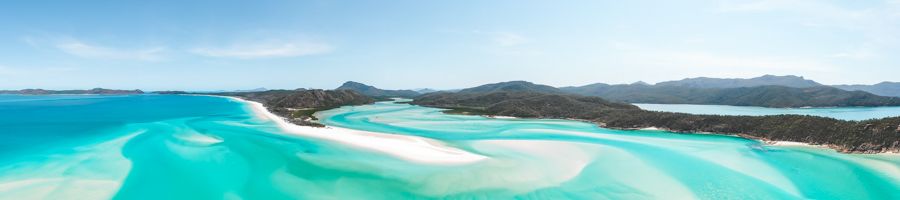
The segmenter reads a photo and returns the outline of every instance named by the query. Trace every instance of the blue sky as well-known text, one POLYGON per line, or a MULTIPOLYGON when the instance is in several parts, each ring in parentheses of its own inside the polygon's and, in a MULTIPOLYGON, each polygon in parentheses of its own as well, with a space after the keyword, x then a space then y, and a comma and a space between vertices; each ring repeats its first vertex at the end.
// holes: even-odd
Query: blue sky
POLYGON ((98 87, 155 90, 201 90, 265 88, 333 88, 348 80, 360 81, 384 88, 430 88, 450 89, 508 80, 525 80, 557 86, 581 85, 599 82, 610 83, 655 82, 693 77, 753 77, 765 74, 798 75, 827 84, 866 83, 900 80, 900 1, 717 0, 712 1, 324 1, 44 1, 5 1, 0 11, 0 89, 40 88, 65 89, 98 87))

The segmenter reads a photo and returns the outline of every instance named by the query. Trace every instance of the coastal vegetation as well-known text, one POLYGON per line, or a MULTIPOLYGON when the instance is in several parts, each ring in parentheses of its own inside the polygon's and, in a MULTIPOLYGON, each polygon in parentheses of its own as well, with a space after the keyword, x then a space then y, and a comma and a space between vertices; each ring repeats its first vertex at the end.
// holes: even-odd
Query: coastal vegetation
MULTIPOLYGON (((681 133, 712 133, 732 135, 755 139, 775 141, 792 141, 827 146, 841 152, 856 153, 874 153, 900 150, 900 117, 861 121, 848 121, 822 117, 794 115, 756 116, 736 116, 698 115, 679 113, 647 111, 626 103, 609 101, 602 98, 570 94, 561 94, 522 90, 512 91, 475 92, 463 90, 459 92, 440 92, 423 95, 414 99, 411 104, 455 110, 449 113, 510 116, 532 118, 578 119, 592 122, 606 128, 623 129, 637 129, 653 127, 681 133)), ((531 88, 531 86, 507 86, 504 88, 531 88)), ((516 82, 512 84, 532 84, 525 82, 516 82)))
POLYGON ((703 104, 772 107, 835 107, 858 106, 900 106, 900 97, 884 97, 861 91, 848 91, 826 86, 820 86, 801 88, 771 85, 761 86, 729 88, 707 88, 680 86, 665 86, 636 84, 618 85, 593 84, 579 87, 570 87, 562 89, 574 94, 603 97, 610 100, 637 103, 684 104, 703 104))
POLYGON ((295 90, 272 90, 257 92, 240 92, 212 93, 209 95, 219 95, 236 97, 261 103, 271 112, 285 118, 290 122, 299 125, 321 127, 322 125, 313 120, 316 120, 313 114, 318 111, 331 109, 343 106, 352 105, 361 105, 373 103, 374 99, 351 90, 324 90, 316 89, 312 90, 300 89, 295 90))
POLYGON ((653 85, 640 82, 632 84, 618 84, 614 85, 599 83, 575 87, 564 87, 559 89, 575 94, 601 97, 611 100, 635 103, 726 105, 742 106, 777 107, 834 107, 863 106, 867 107, 878 106, 900 106, 900 99, 892 92, 899 89, 892 89, 891 83, 883 83, 870 86, 866 85, 844 86, 840 85, 832 86, 824 85, 814 81, 791 75, 783 76, 766 75, 747 79, 739 78, 713 78, 703 77, 661 82, 653 85))
POLYGON ((421 93, 411 90, 386 90, 377 88, 372 86, 357 82, 352 81, 348 81, 334 90, 352 90, 364 95, 379 99, 388 100, 389 98, 396 97, 411 98, 420 95, 421 93))

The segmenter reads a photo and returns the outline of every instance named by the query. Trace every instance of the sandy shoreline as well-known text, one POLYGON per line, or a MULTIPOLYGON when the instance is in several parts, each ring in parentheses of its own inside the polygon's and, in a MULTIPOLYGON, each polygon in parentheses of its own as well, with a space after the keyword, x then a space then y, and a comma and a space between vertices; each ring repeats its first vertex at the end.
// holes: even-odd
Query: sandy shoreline
POLYGON ((495 119, 518 119, 520 118, 510 116, 506 116, 492 115, 484 115, 484 117, 495 119))
POLYGON ((486 159, 487 157, 444 145, 443 142, 427 138, 412 136, 381 133, 327 126, 323 128, 305 126, 301 126, 290 123, 283 118, 268 111, 263 104, 234 97, 216 96, 227 98, 248 104, 258 117, 274 121, 281 129, 290 134, 303 137, 311 137, 339 142, 357 147, 385 153, 404 160, 421 163, 438 164, 463 164, 477 162, 486 159))
POLYGON ((761 141, 767 145, 772 146, 799 146, 816 147, 827 148, 821 145, 814 145, 806 143, 801 142, 785 141, 761 141))
MULTIPOLYGON (((755 140, 767 146, 802 147, 816 148, 832 150, 837 150, 834 148, 830 147, 827 145, 819 145, 806 143, 802 142, 788 141, 776 141, 759 138, 737 135, 728 135, 715 133, 703 132, 697 132, 693 134, 706 134, 715 135, 730 136, 748 139, 755 140)), ((626 130, 658 131, 676 132, 664 128, 654 127, 643 127, 645 128, 627 129, 626 130)), ((864 153, 862 154, 881 155, 900 155, 900 152, 896 152, 884 151, 886 152, 872 153, 864 153)), ((854 152, 849 154, 855 154, 854 152)))

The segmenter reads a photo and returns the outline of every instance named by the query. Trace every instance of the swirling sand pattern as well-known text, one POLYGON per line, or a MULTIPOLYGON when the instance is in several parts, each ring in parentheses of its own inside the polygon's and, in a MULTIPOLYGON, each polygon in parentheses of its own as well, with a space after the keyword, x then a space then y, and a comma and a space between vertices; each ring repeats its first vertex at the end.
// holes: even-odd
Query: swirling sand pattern
MULTIPOLYGON (((338 128, 316 130, 336 136, 298 134, 265 117, 249 104, 224 98, 193 96, 140 95, 107 97, 32 97, 0 102, 0 169, 0 199, 436 199, 803 199, 899 199, 900 190, 900 159, 892 155, 848 155, 822 149, 799 147, 765 146, 755 141, 726 136, 673 134, 657 131, 623 131, 603 129, 587 123, 562 120, 503 119, 442 114, 441 110, 388 102, 330 110, 317 114, 324 124, 338 128), (419 142, 409 144, 432 145, 452 154, 437 161, 409 159, 401 152, 383 149, 408 144, 399 142, 388 145, 362 145, 344 140, 338 134, 379 135, 383 138, 419 142), (443 162, 454 155, 465 155, 467 162, 443 162)), ((429 155, 410 151, 409 155, 429 155)))

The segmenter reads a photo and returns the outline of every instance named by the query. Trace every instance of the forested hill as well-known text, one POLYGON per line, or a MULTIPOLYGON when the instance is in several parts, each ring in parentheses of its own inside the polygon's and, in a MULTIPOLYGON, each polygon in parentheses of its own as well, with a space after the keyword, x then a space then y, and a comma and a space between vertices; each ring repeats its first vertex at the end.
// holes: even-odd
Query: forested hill
POLYGON ((900 98, 880 96, 861 91, 848 91, 826 86, 799 88, 772 85, 764 86, 729 88, 707 88, 676 86, 642 85, 635 84, 623 85, 592 84, 584 86, 563 88, 564 91, 582 95, 603 97, 610 100, 634 103, 688 104, 703 104, 772 107, 835 107, 858 106, 900 106, 900 98))
POLYGON ((488 84, 483 85, 471 88, 463 89, 458 92, 463 93, 476 93, 499 92, 533 92, 555 94, 561 94, 566 92, 552 86, 536 84, 530 82, 524 81, 509 81, 507 82, 503 82, 488 84))
POLYGON ((212 95, 232 96, 262 103, 272 112, 287 119, 291 122, 299 125, 316 126, 322 126, 322 125, 311 121, 315 112, 349 105, 360 105, 373 103, 375 99, 350 90, 317 90, 271 90, 259 92, 245 92, 213 93, 212 95))
POLYGON ((411 103, 416 105, 452 109, 448 112, 489 115, 498 115, 535 118, 581 119, 594 122, 603 127, 619 129, 630 129, 656 127, 677 132, 691 133, 706 132, 732 135, 767 140, 801 142, 826 145, 842 152, 865 153, 874 153, 900 150, 900 117, 861 121, 847 121, 821 117, 793 115, 761 116, 732 116, 698 115, 640 110, 632 105, 608 101, 601 98, 567 94, 552 94, 530 91, 500 91, 498 92, 442 92, 423 95, 416 98, 411 103))
POLYGON ((458 109, 465 111, 476 113, 484 113, 492 115, 498 115, 543 118, 567 118, 581 112, 591 112, 616 109, 633 110, 641 110, 636 106, 625 103, 611 102, 598 97, 594 97, 560 94, 550 94, 537 92, 515 91, 500 91, 498 92, 477 93, 471 92, 463 92, 451 93, 447 92, 427 94, 415 99, 413 103, 419 105, 435 107, 458 109), (544 105, 555 105, 553 106, 542 106, 544 105))
POLYGON ((853 91, 863 91, 882 96, 887 96, 900 97, 900 82, 889 82, 885 81, 887 82, 882 82, 877 84, 871 85, 833 85, 833 87, 839 88, 844 90, 853 91))
POLYGON ((420 95, 420 93, 412 90, 387 90, 376 88, 376 87, 357 82, 352 81, 348 81, 343 84, 334 90, 350 90, 358 92, 361 94, 366 95, 371 97, 382 98, 396 97, 411 98, 420 95))
POLYGON ((768 86, 772 85, 776 86, 780 86, 800 88, 823 86, 823 85, 812 80, 808 80, 799 76, 788 75, 784 76, 766 75, 758 77, 745 79, 743 78, 710 78, 706 77, 690 78, 674 81, 667 81, 654 84, 657 86, 675 86, 701 88, 732 88, 745 87, 768 86))

